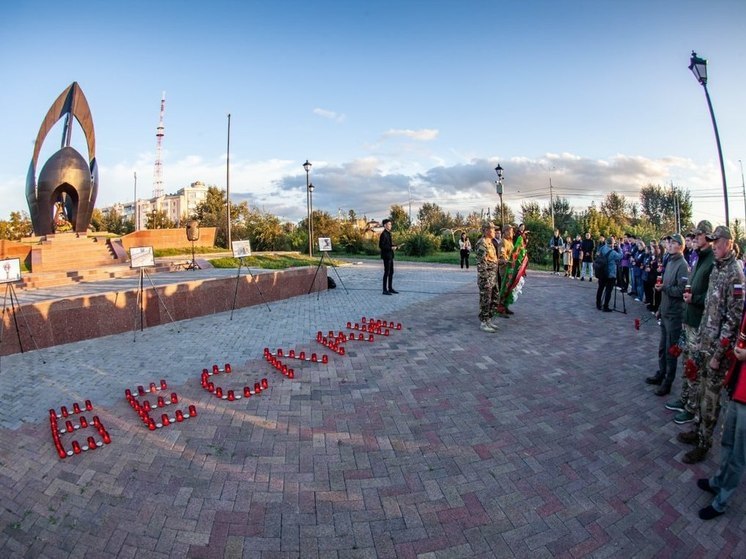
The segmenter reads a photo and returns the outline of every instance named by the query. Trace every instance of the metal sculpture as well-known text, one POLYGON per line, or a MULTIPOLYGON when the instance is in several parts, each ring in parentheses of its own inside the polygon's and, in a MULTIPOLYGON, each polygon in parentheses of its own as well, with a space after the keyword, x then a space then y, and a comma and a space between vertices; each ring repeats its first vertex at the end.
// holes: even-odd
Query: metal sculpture
POLYGON ((95 136, 92 117, 88 103, 78 83, 74 82, 63 91, 50 108, 43 121, 37 136, 27 177, 26 194, 35 235, 45 235, 72 230, 78 233, 85 233, 90 223, 98 189, 98 168, 95 156, 95 136), (44 165, 37 180, 36 173, 39 154, 46 136, 59 120, 65 116, 61 147, 44 165), (84 133, 88 150, 88 162, 71 144, 73 122, 72 117, 76 118, 84 133))

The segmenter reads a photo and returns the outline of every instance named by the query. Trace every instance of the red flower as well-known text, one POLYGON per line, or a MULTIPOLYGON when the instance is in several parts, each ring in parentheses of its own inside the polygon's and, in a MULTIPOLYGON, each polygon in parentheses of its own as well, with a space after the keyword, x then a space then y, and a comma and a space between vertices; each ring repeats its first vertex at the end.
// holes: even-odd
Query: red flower
POLYGON ((690 358, 685 362, 684 367, 684 374, 690 381, 694 382, 697 378, 698 368, 695 361, 690 358))
POLYGON ((672 356, 676 358, 677 358, 681 355, 682 351, 682 349, 678 344, 674 344, 669 348, 668 353, 672 356))
POLYGON ((721 338, 720 340, 720 344, 722 348, 727 348, 730 344, 731 343, 729 338, 721 338))

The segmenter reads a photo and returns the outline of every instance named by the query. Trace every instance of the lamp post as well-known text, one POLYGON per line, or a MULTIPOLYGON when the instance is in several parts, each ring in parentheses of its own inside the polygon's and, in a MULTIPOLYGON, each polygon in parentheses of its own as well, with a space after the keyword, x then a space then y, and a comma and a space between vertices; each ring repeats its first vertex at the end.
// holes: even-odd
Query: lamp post
POLYGON ((723 187, 725 211, 725 219, 726 227, 729 227, 728 193, 721 146, 718 130, 714 113, 707 87, 707 61, 697 56, 696 52, 692 51, 689 68, 692 72, 698 81, 703 87, 712 121, 715 135, 719 158, 723 187))
POLYGON ((226 195, 227 217, 227 222, 226 226, 227 234, 227 248, 230 249, 232 245, 231 218, 230 186, 230 138, 231 116, 229 112, 227 115, 227 146, 226 169, 226 195))
POLYGON ((302 165, 306 173, 307 201, 307 218, 308 238, 308 242, 309 256, 312 256, 312 236, 311 213, 311 200, 312 186, 309 180, 309 175, 312 165, 307 159, 306 162, 302 165))
POLYGON ((503 176, 503 169, 498 162, 498 166, 494 169, 498 177, 495 183, 496 185, 496 192, 498 195, 500 200, 501 218, 501 229, 505 224, 504 214, 503 195, 503 182, 502 184, 503 176))

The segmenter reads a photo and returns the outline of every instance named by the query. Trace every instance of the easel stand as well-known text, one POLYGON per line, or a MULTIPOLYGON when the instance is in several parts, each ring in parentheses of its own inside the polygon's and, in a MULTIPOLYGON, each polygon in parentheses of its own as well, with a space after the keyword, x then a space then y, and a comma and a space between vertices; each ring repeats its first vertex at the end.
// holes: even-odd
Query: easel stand
POLYGON ((184 269, 187 270, 200 270, 201 268, 197 262, 196 263, 195 252, 195 241, 191 241, 192 245, 192 258, 191 260, 184 269))
MULTIPOLYGON (((175 324, 175 321, 160 295, 152 279, 144 267, 140 267, 139 281, 137 299, 137 304, 135 308, 134 326, 133 333, 133 342, 136 341, 136 336, 138 317, 139 313, 140 326, 140 330, 144 331, 144 277, 147 276, 152 288, 161 304, 165 310, 171 322, 175 324)), ((180 331, 177 327, 177 332, 181 332, 180 331)))
MULTIPOLYGON (((233 302, 231 312, 230 320, 232 320, 234 311, 236 306, 237 297, 237 293, 239 284, 241 272, 241 268, 244 267, 244 258, 239 256, 239 265, 237 273, 233 302)), ((248 266, 245 266, 248 272, 252 279, 252 283, 254 283, 261 298, 264 303, 267 307, 267 308, 271 313, 271 309, 268 304, 259 286, 258 282, 248 266)))
MULTIPOLYGON (((321 254, 321 257, 312 281, 308 291, 309 295, 313 289, 314 284, 327 253, 324 250, 321 254)), ((345 290, 346 294, 350 294, 349 293, 340 276, 331 258, 329 258, 329 265, 334 271, 340 283, 345 290)), ((319 299, 321 290, 317 291, 317 300, 319 299)))
POLYGON ((614 297, 613 310, 620 313, 627 314, 626 308, 625 295, 624 291, 620 291, 615 285, 614 288, 614 297), (617 293, 621 293, 622 310, 617 310, 617 293))
MULTIPOLYGON (((12 283, 6 283, 5 292, 3 302, 2 315, 0 318, 0 349, 1 351, 4 326, 4 318, 6 311, 13 314, 14 326, 18 341, 20 352, 24 354, 24 349, 22 343, 18 321, 19 313, 23 319, 32 341, 35 349, 39 349, 31 331, 18 299, 15 289, 12 283), (8 309, 8 299, 10 302, 10 309, 8 309)), ((3 353, 0 351, 0 360, 3 353)), ((45 359, 42 363, 46 364, 45 359)))

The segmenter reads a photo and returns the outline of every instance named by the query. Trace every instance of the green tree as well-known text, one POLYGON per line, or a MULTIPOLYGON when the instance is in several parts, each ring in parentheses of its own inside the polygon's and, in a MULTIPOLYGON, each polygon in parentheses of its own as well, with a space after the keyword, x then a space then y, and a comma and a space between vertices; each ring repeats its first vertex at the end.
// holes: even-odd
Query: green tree
POLYGON ((540 205, 536 202, 521 202, 521 210, 522 222, 526 223, 535 221, 541 219, 541 210, 540 205))
POLYGON ((8 220, 0 220, 0 239, 15 240, 19 240, 25 237, 30 237, 33 233, 33 228, 30 218, 26 212, 12 211, 8 220))
POLYGON ((436 203, 425 202, 418 212, 418 220, 422 229, 436 235, 442 230, 452 228, 452 219, 449 214, 445 213, 436 203))
MULTIPOLYGON (((572 208, 566 198, 558 197, 553 200, 554 218, 554 227, 559 230, 563 235, 567 233, 572 233, 577 229, 577 225, 575 221, 572 208)), ((550 207, 546 206, 542 211, 542 218, 551 225, 551 214, 550 207)))
MULTIPOLYGON (((205 200, 197 206, 195 213, 190 217, 199 220, 200 226, 207 227, 217 227, 215 246, 227 248, 227 223, 226 214, 227 202, 226 191, 222 190, 215 186, 209 186, 205 200)), ((234 227, 238 226, 239 233, 244 231, 240 229, 245 223, 249 211, 248 204, 244 201, 238 204, 231 204, 231 221, 232 237, 234 227)))
POLYGON ((392 230, 396 232, 401 232, 408 231, 411 227, 411 223, 408 214, 401 205, 392 205, 390 208, 390 213, 388 219, 392 220, 392 230))
POLYGON ((625 227, 630 224, 630 217, 628 213, 629 204, 625 197, 615 192, 610 192, 601 203, 600 208, 601 213, 612 221, 623 227, 625 227))
POLYGON ((287 230, 283 226, 279 219, 274 215, 256 210, 250 210, 246 216, 243 224, 232 233, 232 237, 250 239, 253 250, 264 251, 290 250, 291 246, 290 237, 287 230))
POLYGON ((494 222, 502 225, 509 224, 515 224, 516 220, 515 215, 509 206, 505 205, 504 212, 504 220, 503 217, 501 205, 499 201, 495 206, 492 212, 494 222))
POLYGON ((168 216, 166 212, 161 210, 156 210, 147 214, 146 225, 146 229, 163 229, 174 228, 175 224, 168 216))
POLYGON ((666 188, 656 185, 648 184, 640 190, 640 211, 659 233, 669 233, 676 230, 677 220, 681 225, 682 230, 689 228, 692 223, 692 205, 689 190, 666 188))

